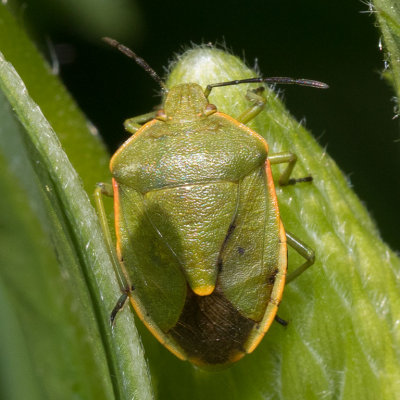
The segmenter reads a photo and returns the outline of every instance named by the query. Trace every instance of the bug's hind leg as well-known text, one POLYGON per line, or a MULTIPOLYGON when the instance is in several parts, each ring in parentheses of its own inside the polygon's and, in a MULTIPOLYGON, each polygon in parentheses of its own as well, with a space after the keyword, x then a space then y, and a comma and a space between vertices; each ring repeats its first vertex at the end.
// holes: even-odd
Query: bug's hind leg
POLYGON ((121 295, 110 316, 110 323, 113 324, 117 314, 124 306, 133 288, 128 282, 122 271, 114 246, 109 228, 107 217, 104 206, 103 199, 104 194, 105 195, 113 198, 113 189, 111 184, 102 183, 98 183, 94 193, 95 206, 99 217, 101 226, 107 247, 119 285, 123 294, 121 295))
POLYGON ((289 322, 281 318, 277 315, 275 315, 275 321, 279 323, 279 324, 283 326, 287 326, 289 323, 289 322))

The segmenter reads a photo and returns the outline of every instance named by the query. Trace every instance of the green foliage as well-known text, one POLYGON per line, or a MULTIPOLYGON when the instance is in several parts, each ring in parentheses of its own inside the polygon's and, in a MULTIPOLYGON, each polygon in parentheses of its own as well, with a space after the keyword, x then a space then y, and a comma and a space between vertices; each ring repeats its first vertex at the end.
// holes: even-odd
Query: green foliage
POLYGON ((384 48, 389 69, 389 79, 397 95, 397 108, 400 109, 399 105, 400 91, 400 5, 398 1, 394 0, 374 0, 370 6, 372 11, 374 11, 383 36, 384 48))
MULTIPOLYGON (((1 333, 1 370, 4 371, 0 398, 19 399, 32 388, 31 398, 45 399, 98 398, 152 398, 147 370, 131 313, 127 310, 113 331, 108 322, 110 311, 119 296, 119 292, 95 213, 76 171, 80 171, 91 192, 96 179, 105 174, 106 154, 98 139, 91 134, 84 119, 58 80, 50 75, 45 65, 4 7, 0 6, 0 17, 8 32, 13 32, 12 40, 23 48, 16 47, 20 53, 29 54, 29 66, 36 71, 33 80, 42 82, 43 91, 48 91, 45 100, 38 93, 36 105, 28 92, 34 75, 27 76, 25 85, 11 64, 0 55, 1 120, 0 133, 3 193, 1 210, 0 277, 3 298, 2 307, 8 307, 7 314, 13 315, 12 324, 2 324, 1 333), (54 126, 63 133, 63 145, 74 162, 75 170, 70 163, 53 129, 42 113, 42 108, 54 126), (73 145, 75 130, 81 135, 77 144, 73 145), (9 369, 9 358, 16 364, 16 368, 9 369), (52 107, 51 102, 58 103, 58 107, 52 107)), ((23 69, 11 46, 3 46, 18 69, 23 69)))
MULTIPOLYGON (((148 363, 144 359, 142 346, 136 332, 133 315, 127 307, 118 317, 116 328, 110 329, 108 318, 119 292, 96 217, 88 198, 96 182, 109 180, 106 152, 97 138, 90 133, 86 121, 56 77, 49 70, 5 6, 0 5, 0 49, 4 55, 0 60, 0 178, 2 190, 0 202, 0 307, 3 320, 0 329, 0 397, 7 399, 113 399, 146 399, 154 397, 162 399, 394 399, 400 391, 400 334, 397 326, 400 312, 399 260, 381 241, 374 224, 335 164, 304 128, 291 118, 273 92, 267 91, 268 107, 250 125, 267 139, 271 152, 294 151, 299 157, 294 176, 313 175, 315 182, 277 190, 284 226, 316 250, 317 264, 285 289, 279 315, 291 321, 287 328, 274 324, 258 348, 233 367, 219 372, 202 371, 175 358, 138 323, 148 363)), ((168 86, 191 80, 201 84, 254 76, 240 60, 222 51, 208 48, 197 48, 183 55, 171 71, 168 86)), ((395 88, 399 88, 398 19, 395 5, 389 10, 376 0, 375 5, 388 51, 395 88)), ((244 86, 214 89, 210 99, 222 111, 236 117, 247 105, 244 86)), ((290 251, 290 269, 302 260, 290 251)), ((272 170, 277 177, 279 167, 272 170)))

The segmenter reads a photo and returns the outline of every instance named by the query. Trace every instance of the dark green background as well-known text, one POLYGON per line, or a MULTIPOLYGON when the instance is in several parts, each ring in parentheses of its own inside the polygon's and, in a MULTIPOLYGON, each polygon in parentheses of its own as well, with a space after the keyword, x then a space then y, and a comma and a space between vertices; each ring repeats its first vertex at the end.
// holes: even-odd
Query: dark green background
MULTIPOLYGON (((400 196, 400 155, 399 120, 393 120, 394 112, 393 92, 380 75, 384 67, 384 54, 378 48, 379 36, 374 17, 361 2, 344 0, 333 2, 310 0, 301 2, 291 1, 253 1, 241 2, 223 1, 179 2, 137 1, 139 19, 124 23, 125 33, 116 38, 136 50, 160 75, 174 54, 191 43, 224 42, 237 56, 244 56, 249 65, 254 65, 256 59, 264 76, 290 76, 317 79, 328 83, 331 87, 328 92, 293 86, 282 88, 287 107, 299 120, 306 118, 305 124, 340 166, 378 224, 384 240, 396 250, 400 250, 400 238, 397 232, 400 220, 398 211, 400 196)), ((112 152, 127 138, 122 129, 122 121, 128 117, 149 111, 159 100, 157 96, 158 87, 140 68, 120 54, 107 48, 97 36, 86 33, 81 21, 51 2, 31 0, 20 6, 23 23, 32 26, 32 32, 43 52, 51 60, 49 48, 54 46, 59 57, 61 77, 88 117, 99 130, 112 152)), ((116 31, 110 29, 101 35, 114 36, 116 31)), ((114 1, 117 8, 120 1, 114 1)))

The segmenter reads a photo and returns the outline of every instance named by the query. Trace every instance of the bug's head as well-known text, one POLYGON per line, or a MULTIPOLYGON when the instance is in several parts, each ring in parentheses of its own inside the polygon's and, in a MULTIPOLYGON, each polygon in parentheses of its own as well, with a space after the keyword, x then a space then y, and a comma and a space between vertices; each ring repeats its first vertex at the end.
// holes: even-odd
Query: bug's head
POLYGON ((215 112, 216 112, 216 107, 208 102, 208 101, 204 94, 204 90, 196 83, 185 83, 172 87, 167 93, 164 104, 163 114, 164 120, 173 120, 181 122, 187 122, 195 120, 203 116, 207 116, 215 112))

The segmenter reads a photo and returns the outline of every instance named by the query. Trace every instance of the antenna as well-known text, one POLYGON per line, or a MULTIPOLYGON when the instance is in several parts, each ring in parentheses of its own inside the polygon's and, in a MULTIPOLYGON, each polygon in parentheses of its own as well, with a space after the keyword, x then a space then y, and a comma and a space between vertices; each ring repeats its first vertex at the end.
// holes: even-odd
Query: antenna
POLYGON ((103 37, 102 40, 111 46, 115 48, 127 56, 132 59, 148 73, 161 87, 163 91, 168 91, 164 83, 159 76, 149 65, 144 59, 136 55, 132 50, 120 43, 116 40, 108 37, 103 37))
POLYGON ((226 82, 222 82, 208 85, 205 91, 205 96, 208 97, 212 89, 215 87, 234 85, 245 83, 260 83, 264 82, 268 83, 285 84, 292 84, 317 88, 322 89, 326 89, 330 87, 325 83, 313 80, 305 79, 296 79, 288 77, 272 77, 266 78, 256 77, 252 78, 230 81, 226 82))

